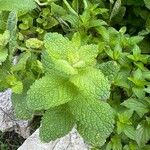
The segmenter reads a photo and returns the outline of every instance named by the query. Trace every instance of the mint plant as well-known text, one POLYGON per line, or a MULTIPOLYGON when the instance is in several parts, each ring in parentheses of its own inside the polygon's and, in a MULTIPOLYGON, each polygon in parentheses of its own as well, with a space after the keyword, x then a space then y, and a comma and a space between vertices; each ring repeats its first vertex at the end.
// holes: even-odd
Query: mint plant
POLYGON ((16 117, 27 120, 33 120, 38 124, 37 116, 41 117, 40 132, 41 141, 46 142, 59 138, 69 133, 74 126, 87 143, 93 146, 93 148, 103 150, 141 150, 150 149, 150 125, 149 121, 150 103, 149 99, 150 95, 150 62, 149 39, 149 4, 148 0, 139 0, 135 1, 131 0, 112 0, 108 1, 104 0, 99 1, 95 0, 85 0, 81 1, 77 0, 68 1, 52 0, 26 0, 22 2, 11 0, 7 0, 4 2, 0 1, 0 90, 11 88, 13 93, 12 96, 12 101, 16 117))
POLYGON ((110 92, 110 84, 108 80, 100 70, 95 67, 96 60, 95 59, 98 53, 98 47, 95 45, 82 45, 79 39, 76 34, 71 41, 61 35, 57 33, 48 33, 45 37, 44 44, 46 49, 42 55, 42 61, 44 65, 45 72, 45 76, 38 80, 32 85, 27 93, 26 103, 29 108, 33 111, 39 111, 46 110, 42 118, 40 130, 40 135, 42 139, 47 142, 63 136, 66 134, 76 125, 79 132, 89 143, 95 145, 99 146, 103 145, 106 139, 111 133, 113 129, 114 119, 114 113, 111 107, 104 101, 109 98, 110 92), (60 126, 60 128, 56 127, 60 126))

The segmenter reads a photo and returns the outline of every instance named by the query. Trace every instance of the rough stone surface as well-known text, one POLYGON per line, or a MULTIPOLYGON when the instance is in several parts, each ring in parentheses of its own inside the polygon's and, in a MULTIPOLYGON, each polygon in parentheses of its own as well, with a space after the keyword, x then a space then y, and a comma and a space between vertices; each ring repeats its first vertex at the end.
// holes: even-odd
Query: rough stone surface
POLYGON ((11 90, 9 89, 4 92, 0 92, 0 130, 3 132, 10 131, 14 130, 23 137, 26 138, 30 136, 30 128, 28 127, 29 123, 28 121, 18 120, 15 119, 12 106, 11 97, 11 90))
POLYGON ((80 136, 74 128, 69 134, 62 138, 55 140, 57 141, 52 141, 49 143, 42 143, 39 138, 39 129, 37 129, 23 144, 18 150, 88 150, 90 149, 88 145, 84 143, 83 139, 80 136))

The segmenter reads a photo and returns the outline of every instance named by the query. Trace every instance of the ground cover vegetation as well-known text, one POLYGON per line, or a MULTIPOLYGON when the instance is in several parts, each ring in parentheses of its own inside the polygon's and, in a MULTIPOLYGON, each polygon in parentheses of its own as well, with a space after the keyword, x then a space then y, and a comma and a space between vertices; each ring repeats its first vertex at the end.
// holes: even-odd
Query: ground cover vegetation
POLYGON ((150 150, 150 52, 150 0, 64 0, 23 0, 6 0, 4 1, 0 0, 0 90, 11 88, 13 92, 12 98, 14 110, 16 117, 21 119, 30 120, 35 116, 41 116, 40 135, 42 141, 45 142, 59 138, 69 133, 74 126, 80 134, 89 145, 93 146, 93 149, 108 150, 150 150))

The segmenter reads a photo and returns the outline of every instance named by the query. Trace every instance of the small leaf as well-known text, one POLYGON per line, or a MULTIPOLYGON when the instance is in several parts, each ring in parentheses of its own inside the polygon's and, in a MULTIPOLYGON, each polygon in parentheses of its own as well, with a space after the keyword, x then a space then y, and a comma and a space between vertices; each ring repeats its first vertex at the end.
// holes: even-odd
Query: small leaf
POLYGON ((114 136, 112 137, 110 142, 108 143, 110 144, 107 144, 106 150, 122 150, 122 146, 121 139, 120 137, 116 135, 117 136, 114 136))
POLYGON ((14 83, 16 84, 11 87, 13 92, 17 94, 18 94, 22 93, 23 87, 23 85, 21 81, 18 81, 14 83))
POLYGON ((31 38, 27 40, 26 41, 26 46, 27 48, 36 49, 42 48, 43 44, 44 43, 36 38, 31 38))
POLYGON ((54 3, 52 3, 51 6, 51 10, 52 14, 59 16, 63 16, 67 14, 67 12, 63 7, 58 5, 54 3))
POLYGON ((18 20, 16 11, 11 11, 13 12, 10 12, 8 17, 7 24, 7 29, 10 33, 9 48, 9 59, 12 60, 12 58, 16 50, 17 42, 17 38, 16 40, 17 36, 16 34, 17 30, 17 24, 18 20))
POLYGON ((110 16, 110 20, 115 16, 117 15, 120 9, 121 5, 121 0, 117 0, 114 5, 110 16))
POLYGON ((13 65, 11 69, 13 72, 22 71, 26 69, 26 65, 27 61, 31 56, 31 53, 29 52, 26 52, 22 53, 17 63, 16 65, 15 63, 14 67, 13 65))
POLYGON ((148 141, 150 138, 150 123, 149 125, 147 121, 143 121, 142 123, 137 126, 136 133, 136 142, 138 143, 139 147, 141 147, 145 145, 148 141))
POLYGON ((137 114, 141 117, 146 113, 149 111, 149 106, 145 99, 141 99, 131 98, 129 99, 124 101, 121 105, 122 105, 132 110, 137 112, 137 114))
POLYGON ((144 89, 144 85, 143 87, 133 87, 132 90, 135 95, 140 99, 144 99, 145 95, 144 89))
POLYGON ((130 125, 126 125, 124 128, 123 132, 124 132, 127 137, 133 140, 135 140, 135 132, 136 134, 134 127, 130 125))
POLYGON ((1 63, 5 61, 7 59, 8 53, 8 49, 6 48, 0 48, 0 66, 1 64, 1 63))
POLYGON ((78 71, 70 65, 67 61, 59 59, 60 60, 55 61, 55 67, 58 71, 64 73, 62 74, 66 74, 66 76, 69 75, 74 75, 78 73, 78 71))

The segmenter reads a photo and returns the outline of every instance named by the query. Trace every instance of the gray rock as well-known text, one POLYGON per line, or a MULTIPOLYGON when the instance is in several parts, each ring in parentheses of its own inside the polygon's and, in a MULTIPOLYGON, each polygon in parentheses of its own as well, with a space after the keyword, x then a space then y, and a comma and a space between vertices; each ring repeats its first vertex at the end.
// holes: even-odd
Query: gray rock
POLYGON ((89 150, 90 148, 84 141, 80 136, 76 130, 77 129, 74 129, 67 135, 61 138, 56 140, 57 141, 52 141, 49 143, 43 143, 40 141, 39 134, 39 129, 37 129, 23 144, 20 148, 17 149, 20 150, 89 150))
POLYGON ((0 92, 0 130, 3 132, 15 130, 15 132, 16 132, 22 136, 22 137, 26 138, 30 136, 30 131, 29 122, 27 121, 21 120, 17 120, 14 115, 12 106, 11 97, 11 93, 12 93, 10 89, 9 89, 4 92, 0 92))

